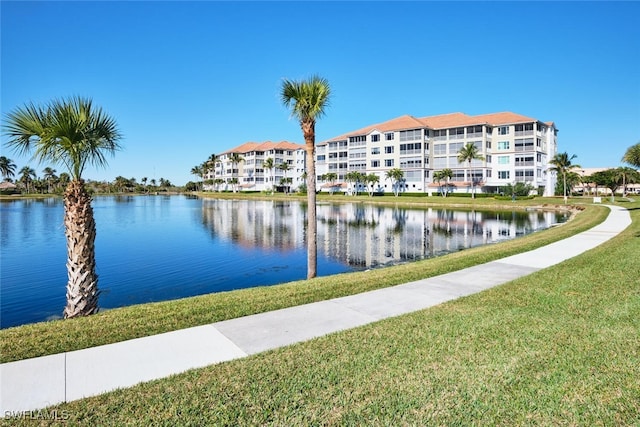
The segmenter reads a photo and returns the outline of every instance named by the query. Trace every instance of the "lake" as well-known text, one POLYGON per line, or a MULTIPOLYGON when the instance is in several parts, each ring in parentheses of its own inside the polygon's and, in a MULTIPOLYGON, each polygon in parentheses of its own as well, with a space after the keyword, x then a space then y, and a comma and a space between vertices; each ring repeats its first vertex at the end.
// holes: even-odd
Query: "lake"
MULTIPOLYGON (((93 205, 97 228, 96 255, 101 294, 99 305, 104 309, 298 280, 306 277, 305 204, 297 201, 275 201, 204 199, 188 196, 96 196, 93 205)), ((329 204, 319 203, 317 207, 318 231, 318 275, 323 276, 414 261, 521 236, 567 220, 565 213, 533 211, 496 212, 393 208, 359 203, 329 204)), ((66 265, 66 245, 63 222, 63 204, 60 198, 26 199, 0 201, 0 328, 59 318, 65 305, 66 265)))

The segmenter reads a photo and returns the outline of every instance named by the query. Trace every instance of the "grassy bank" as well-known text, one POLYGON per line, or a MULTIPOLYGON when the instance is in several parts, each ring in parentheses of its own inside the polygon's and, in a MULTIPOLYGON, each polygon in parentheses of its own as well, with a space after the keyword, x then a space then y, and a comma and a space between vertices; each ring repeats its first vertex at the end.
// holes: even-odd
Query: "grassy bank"
MULTIPOLYGON (((586 211, 560 227, 536 233, 522 238, 493 245, 471 249, 428 260, 366 272, 351 273, 300 281, 276 286, 239 290, 158 303, 138 305, 105 311, 90 317, 64 321, 45 322, 0 330, 0 341, 2 345, 2 362, 6 362, 91 347, 170 331, 321 300, 348 295, 429 277, 490 261, 538 247, 587 229, 603 220, 608 213, 608 209, 600 206, 589 206, 586 211)), ((480 205, 494 202, 484 200, 480 205)))
MULTIPOLYGON (((632 212, 633 225, 607 243, 563 263, 487 291, 424 310, 243 359, 204 368, 107 394, 57 406, 57 410, 69 415, 73 425, 495 425, 640 425, 640 266, 640 206, 636 203, 632 212)), ((603 209, 593 208, 551 233, 538 233, 529 240, 567 231, 602 214, 603 209)), ((506 245, 497 245, 483 250, 452 254, 444 264, 454 264, 506 245)), ((34 425, 29 419, 16 424, 34 425)))

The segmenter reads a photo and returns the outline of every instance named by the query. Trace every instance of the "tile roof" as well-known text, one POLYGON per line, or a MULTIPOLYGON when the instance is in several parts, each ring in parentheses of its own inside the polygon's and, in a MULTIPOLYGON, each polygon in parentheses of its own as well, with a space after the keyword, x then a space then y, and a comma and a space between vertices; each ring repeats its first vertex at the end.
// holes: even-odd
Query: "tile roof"
POLYGON ((305 149, 305 145, 294 143, 287 141, 282 141, 276 142, 270 141, 260 142, 247 142, 241 145, 226 151, 220 154, 240 153, 242 154, 254 151, 266 151, 275 149, 290 150, 294 150, 305 149))
MULTIPOLYGON (((482 125, 486 124, 494 126, 506 124, 513 124, 533 122, 537 122, 539 120, 511 112, 502 112, 485 114, 472 116, 459 112, 418 118, 410 115, 405 115, 380 123, 361 128, 324 141, 321 143, 344 140, 351 136, 366 135, 374 131, 384 132, 423 128, 427 127, 431 129, 443 129, 475 125, 482 125)), ((546 122, 545 124, 552 126, 554 122, 546 122)))

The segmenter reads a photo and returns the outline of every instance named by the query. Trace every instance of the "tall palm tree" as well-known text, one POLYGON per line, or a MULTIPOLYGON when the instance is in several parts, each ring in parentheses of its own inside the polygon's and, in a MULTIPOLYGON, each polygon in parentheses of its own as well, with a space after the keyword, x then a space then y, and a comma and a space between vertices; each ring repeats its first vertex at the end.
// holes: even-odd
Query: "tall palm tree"
POLYGON ((86 190, 82 175, 87 165, 106 166, 106 154, 112 154, 119 148, 118 141, 121 137, 114 120, 100 108, 94 106, 91 99, 79 97, 72 97, 67 99, 54 100, 45 106, 39 106, 32 103, 16 109, 6 115, 6 123, 3 130, 9 138, 7 145, 18 152, 25 154, 33 154, 33 158, 40 161, 63 165, 68 169, 71 179, 64 195, 64 220, 67 243, 67 259, 68 281, 66 289, 67 302, 63 314, 65 318, 89 315, 98 311, 98 277, 95 271, 95 244, 96 229, 90 197, 86 190))
POLYGON ((628 148, 623 157, 622 161, 631 165, 635 167, 640 168, 640 142, 628 148))
POLYGON ((262 165, 264 169, 265 169, 270 172, 269 173, 271 179, 272 185, 271 184, 272 189, 272 193, 273 193, 274 181, 273 176, 271 176, 273 171, 275 167, 274 160, 273 158, 269 157, 264 161, 262 165))
POLYGON ((203 173, 203 180, 206 175, 210 173, 211 170, 213 170, 213 177, 209 177, 212 179, 216 178, 215 177, 215 168, 218 163, 220 163, 220 159, 218 155, 214 154, 211 154, 208 159, 204 162, 203 167, 204 168, 203 173))
POLYGON ((284 106, 291 109, 291 114, 298 119, 305 141, 306 153, 307 191, 308 203, 307 232, 307 262, 307 277, 312 278, 317 276, 317 246, 316 189, 315 150, 315 125, 317 120, 323 116, 328 105, 331 92, 330 86, 327 80, 318 76, 313 76, 307 80, 297 81, 285 79, 282 84, 281 93, 281 99, 284 106))
POLYGON ((548 163, 552 166, 548 169, 561 175, 563 179, 563 189, 564 203, 566 204, 568 199, 567 194, 567 176, 569 172, 573 169, 577 168, 581 168, 581 166, 571 162, 578 156, 574 154, 570 156, 567 152, 562 153, 557 153, 548 163))
POLYGON ((285 162, 282 162, 277 168, 283 171, 283 178, 280 182, 284 184, 284 190, 285 194, 288 194, 288 186, 289 180, 287 177, 287 172, 291 169, 289 164, 285 162))
POLYGON ((393 188, 394 196, 398 197, 400 189, 400 184, 404 177, 404 172, 398 168, 394 168, 387 171, 384 178, 391 180, 393 188))
POLYGON ((14 162, 10 159, 4 156, 0 156, 0 172, 2 176, 5 181, 10 179, 14 177, 15 175, 16 166, 14 162))
POLYGON ((232 166, 232 179, 231 181, 233 185, 233 191, 234 193, 238 191, 239 176, 239 172, 238 167, 239 163, 244 161, 244 158, 239 153, 235 152, 229 156, 232 166), (235 177, 234 175, 235 172, 235 177))
POLYGON ((20 176, 19 181, 25 185, 26 191, 28 193, 30 193, 30 184, 37 178, 36 173, 34 169, 28 166, 24 166, 19 172, 20 176))
MULTIPOLYGON (((193 175, 198 177, 199 178, 203 179, 204 171, 204 167, 200 165, 197 165, 192 168, 190 172, 193 175)), ((196 191, 197 189, 197 183, 196 185, 196 191)))
POLYGON ((473 160, 484 160, 484 157, 480 153, 477 146, 472 143, 468 143, 463 147, 462 147, 458 153, 458 162, 461 163, 468 162, 468 178, 471 180, 472 198, 475 198, 474 185, 474 180, 472 175, 471 164, 473 160))
POLYGON ((51 192, 51 184, 57 180, 56 172, 58 172, 56 170, 50 167, 46 167, 43 171, 43 178, 47 183, 48 188, 48 192, 51 192))

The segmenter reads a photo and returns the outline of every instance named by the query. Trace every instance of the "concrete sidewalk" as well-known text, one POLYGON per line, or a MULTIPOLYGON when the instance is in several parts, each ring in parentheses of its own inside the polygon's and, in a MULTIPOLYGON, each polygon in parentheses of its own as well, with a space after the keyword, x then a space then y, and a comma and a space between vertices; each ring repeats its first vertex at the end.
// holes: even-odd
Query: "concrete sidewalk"
POLYGON ((535 250, 455 272, 393 287, 215 323, 93 348, 7 363, 0 365, 0 416, 4 417, 16 411, 37 410, 50 405, 96 395, 192 369, 239 358, 264 351, 426 308, 499 285, 571 258, 597 246, 615 236, 631 224, 630 213, 625 209, 609 205, 611 211, 605 222, 583 233, 535 250))

